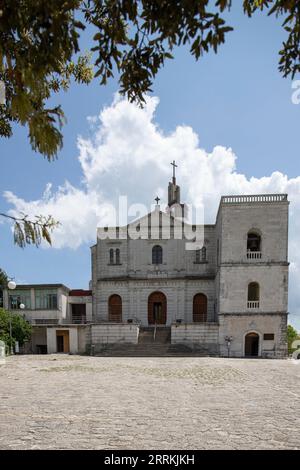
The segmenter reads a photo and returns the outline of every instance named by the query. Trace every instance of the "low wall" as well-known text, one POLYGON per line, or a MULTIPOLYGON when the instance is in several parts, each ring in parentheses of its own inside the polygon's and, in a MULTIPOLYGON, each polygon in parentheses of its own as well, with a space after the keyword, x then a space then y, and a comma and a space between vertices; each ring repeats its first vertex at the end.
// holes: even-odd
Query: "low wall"
POLYGON ((91 324, 90 338, 91 344, 95 352, 99 351, 108 345, 115 344, 122 344, 126 343, 133 344, 138 344, 139 326, 134 324, 112 323, 103 323, 101 324, 91 324))
POLYGON ((218 345, 219 327, 217 323, 194 323, 190 324, 186 323, 187 324, 173 324, 171 327, 171 344, 182 344, 187 346, 194 350, 202 351, 203 353, 212 354, 218 354, 218 345))

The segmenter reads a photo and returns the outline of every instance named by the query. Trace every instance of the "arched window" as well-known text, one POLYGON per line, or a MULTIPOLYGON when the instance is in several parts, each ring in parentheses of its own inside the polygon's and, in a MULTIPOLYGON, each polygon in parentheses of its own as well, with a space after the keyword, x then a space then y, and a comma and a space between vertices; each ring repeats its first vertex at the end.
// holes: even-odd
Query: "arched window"
POLYGON ((195 253, 195 261, 196 263, 200 263, 201 257, 201 250, 199 249, 197 249, 195 253))
POLYGON ((256 282, 250 282, 248 286, 248 305, 247 303, 248 308, 259 308, 260 294, 260 288, 258 283, 256 282))
POLYGON ((111 248, 109 251, 109 262, 110 264, 114 264, 114 250, 111 248))
POLYGON ((162 264, 163 260, 163 251, 161 246, 157 245, 152 248, 152 264, 162 264))
POLYGON ((205 294, 199 293, 194 296, 193 301, 193 322, 207 322, 207 298, 205 294))
POLYGON ((116 249, 116 264, 120 264, 120 249, 118 249, 120 248, 116 249))
POLYGON ((111 322, 122 322, 122 300, 120 296, 116 294, 114 294, 109 297, 108 306, 108 321, 111 322))
POLYGON ((255 254, 256 253, 261 252, 261 236, 257 233, 253 231, 249 231, 247 237, 247 253, 250 255, 247 257, 256 257, 255 254), (254 253, 254 255, 251 254, 254 253))
POLYGON ((202 262, 206 262, 206 253, 207 251, 205 246, 203 246, 201 250, 201 260, 202 262))

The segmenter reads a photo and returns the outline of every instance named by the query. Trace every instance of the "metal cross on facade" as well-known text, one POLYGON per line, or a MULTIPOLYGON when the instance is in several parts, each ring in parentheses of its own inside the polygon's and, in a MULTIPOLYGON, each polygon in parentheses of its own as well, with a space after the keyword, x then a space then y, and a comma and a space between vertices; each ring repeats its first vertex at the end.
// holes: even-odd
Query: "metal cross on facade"
POLYGON ((177 165, 176 164, 174 159, 173 162, 169 163, 173 166, 173 178, 175 178, 175 169, 179 166, 177 165))
POLYGON ((160 200, 161 199, 157 196, 155 199, 155 200, 157 204, 158 206, 158 204, 160 200))

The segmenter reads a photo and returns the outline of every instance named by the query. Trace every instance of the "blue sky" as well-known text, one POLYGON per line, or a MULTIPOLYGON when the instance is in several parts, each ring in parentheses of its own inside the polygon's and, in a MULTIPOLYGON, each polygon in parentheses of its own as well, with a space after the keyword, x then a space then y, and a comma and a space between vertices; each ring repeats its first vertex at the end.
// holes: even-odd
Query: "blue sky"
MULTIPOLYGON (((199 147, 210 153, 216 145, 232 149, 237 158, 236 171, 248 179, 252 177, 261 178, 278 171, 292 179, 299 176, 298 144, 300 107, 291 103, 291 80, 282 78, 277 69, 278 51, 285 36, 278 20, 259 14, 250 19, 243 15, 241 7, 236 2, 228 17, 236 30, 228 34, 226 44, 221 47, 217 56, 212 52, 197 62, 189 54, 186 48, 176 49, 174 61, 169 61, 157 77, 153 86, 153 95, 160 99, 155 111, 155 124, 166 137, 174 132, 177 126, 188 126, 199 138, 199 147)), ((93 130, 87 120, 87 116, 98 116, 104 107, 111 107, 118 86, 117 81, 111 81, 107 87, 100 87, 96 81, 88 86, 72 85, 68 93, 59 95, 55 100, 62 104, 68 121, 64 129, 64 146, 56 161, 50 163, 30 148, 26 128, 15 128, 14 135, 10 140, 2 139, 0 143, 1 162, 0 183, 1 211, 7 211, 13 207, 3 195, 3 191, 10 191, 26 202, 40 200, 47 184, 52 183, 53 193, 68 180, 74 188, 86 191, 77 142, 78 136, 93 140, 93 130)), ((48 249, 29 247, 23 250, 14 246, 8 224, 2 224, 0 241, 1 267, 20 282, 61 282, 73 288, 86 288, 90 277, 90 246, 94 241, 85 241, 78 246, 48 249)), ((157 188, 168 183, 167 173, 162 180, 148 183, 149 194, 145 194, 145 201, 151 202, 156 193, 157 188)), ((292 314, 299 308, 295 286, 291 294, 292 314)), ((104 186, 116 170, 111 168, 106 172, 104 186)), ((82 42, 84 48, 89 46, 88 37, 84 35, 82 42)), ((79 205, 76 217, 82 217, 82 209, 79 205)), ((118 179, 116 183, 114 190, 118 191, 118 179)), ((121 166, 118 171, 120 177, 122 170, 121 166)), ((180 181, 180 167, 177 175, 180 181)))

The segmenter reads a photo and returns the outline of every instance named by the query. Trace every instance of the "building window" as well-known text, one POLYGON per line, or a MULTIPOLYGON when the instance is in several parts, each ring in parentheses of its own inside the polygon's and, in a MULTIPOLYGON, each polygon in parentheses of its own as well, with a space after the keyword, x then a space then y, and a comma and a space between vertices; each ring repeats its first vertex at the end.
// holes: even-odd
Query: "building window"
POLYGON ((57 290, 55 289, 42 289, 40 290, 35 290, 35 308, 38 309, 53 310, 58 308, 57 295, 57 290))
POLYGON ((116 294, 110 296, 108 303, 108 321, 111 322, 115 322, 119 323, 122 322, 122 300, 120 296, 116 294))
POLYGON ((199 322, 204 323, 202 322, 207 322, 207 298, 205 294, 199 293, 194 296, 193 303, 193 322, 199 322))
POLYGON ((247 238, 247 258, 250 259, 260 259, 261 257, 261 236, 255 232, 252 231, 248 233, 247 238))
POLYGON ((266 340, 271 341, 269 340, 274 340, 274 334, 268 333, 270 334, 264 334, 263 339, 266 340))
POLYGON ((157 245, 152 248, 152 264, 162 264, 163 260, 163 251, 161 246, 157 245))
POLYGON ((201 263, 205 263, 207 260, 206 256, 207 250, 205 246, 204 245, 201 249, 197 249, 195 253, 195 263, 197 264, 201 263))
POLYGON ((109 251, 109 264, 112 265, 117 265, 121 264, 120 259, 120 250, 119 248, 115 250, 112 247, 109 251))
POLYGON ((260 294, 260 288, 258 283, 256 282, 250 282, 248 286, 248 298, 247 307, 250 308, 259 308, 260 294))
POLYGON ((15 310, 16 308, 16 310, 20 308, 20 304, 23 304, 25 307, 25 309, 31 309, 31 294, 30 290, 14 290, 13 293, 9 293, 9 308, 15 310))
POLYGON ((116 249, 116 264, 120 264, 120 249, 116 249))

